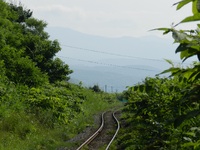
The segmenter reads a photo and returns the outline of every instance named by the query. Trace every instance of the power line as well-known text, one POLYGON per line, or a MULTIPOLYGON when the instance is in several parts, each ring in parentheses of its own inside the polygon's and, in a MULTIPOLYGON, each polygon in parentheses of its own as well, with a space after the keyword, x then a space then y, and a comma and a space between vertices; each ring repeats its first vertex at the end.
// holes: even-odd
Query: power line
POLYGON ((126 58, 142 59, 154 61, 158 61, 163 62, 164 60, 150 58, 138 57, 134 56, 126 55, 121 54, 113 53, 102 51, 91 49, 90 49, 79 47, 69 45, 61 44, 61 46, 62 46, 70 48, 77 49, 85 51, 89 51, 92 52, 105 54, 115 56, 128 57, 126 58))
POLYGON ((128 66, 123 66, 112 64, 105 63, 99 62, 88 60, 86 60, 74 58, 61 56, 57 56, 57 57, 69 59, 73 60, 77 60, 78 61, 91 63, 96 64, 108 66, 116 67, 125 68, 138 70, 147 71, 155 71, 157 70, 146 69, 134 67, 128 66))
MULTIPOLYGON (((79 49, 80 50, 93 52, 98 53, 110 55, 115 56, 119 56, 128 58, 137 59, 141 59, 155 61, 162 62, 166 62, 166 61, 164 58, 163 60, 159 59, 149 58, 141 57, 126 55, 121 54, 113 53, 102 51, 91 49, 79 47, 73 46, 72 45, 60 44, 62 46, 75 49, 79 49)), ((179 64, 180 62, 176 60, 172 60, 173 63, 175 63, 179 64)), ((186 65, 188 65, 192 63, 182 62, 183 63, 186 65)))

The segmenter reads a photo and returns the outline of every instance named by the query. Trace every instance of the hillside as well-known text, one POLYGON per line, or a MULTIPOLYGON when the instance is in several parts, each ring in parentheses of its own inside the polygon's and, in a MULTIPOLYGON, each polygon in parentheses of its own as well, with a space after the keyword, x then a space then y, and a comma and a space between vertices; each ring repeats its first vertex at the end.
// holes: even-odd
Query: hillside
POLYGON ((20 5, 11 4, 0 0, 0 85, 0 149, 5 150, 25 150, 29 149, 40 150, 52 150, 59 149, 62 147, 74 147, 66 141, 71 139, 85 128, 93 125, 92 117, 100 112, 113 107, 119 105, 116 94, 110 94, 100 91, 96 91, 92 89, 85 88, 81 85, 75 85, 68 82, 69 77, 72 72, 68 65, 60 59, 54 57, 61 49, 59 42, 54 39, 49 39, 48 33, 44 30, 47 25, 45 22, 37 19, 32 16, 32 11, 20 5))
POLYGON ((162 71, 157 68, 155 68, 148 66, 137 65, 131 66, 114 67, 110 66, 82 66, 80 65, 76 66, 74 65, 70 67, 73 68, 74 72, 70 76, 72 80, 69 81, 73 81, 74 78, 80 82, 81 80, 85 86, 92 86, 96 84, 99 85, 102 90, 107 90, 107 92, 121 92, 126 89, 127 86, 131 86, 139 82, 142 82, 146 76, 152 77, 161 72, 162 71), (140 68, 145 69, 143 70, 139 70, 140 68), (107 86, 107 89, 104 88, 107 86))
MULTIPOLYGON (((72 139, 87 128, 96 127, 94 118, 103 112, 120 110, 121 114, 121 128, 117 138, 112 146, 117 150, 129 149, 146 150, 158 149, 167 150, 200 150, 200 90, 200 53, 199 48, 200 34, 199 29, 191 30, 178 30, 174 28, 165 28, 159 29, 166 33, 172 33, 174 40, 176 44, 172 46, 171 41, 162 39, 157 37, 125 37, 111 38, 85 34, 70 29, 53 27, 47 28, 47 22, 34 18, 32 10, 26 8, 21 4, 17 5, 0 0, 0 149, 5 150, 39 150, 72 149, 81 143, 77 141, 72 142, 72 139), (180 62, 184 61, 189 58, 198 60, 187 66, 167 60, 168 64, 162 58, 173 59, 179 58, 179 55, 173 56, 175 52, 180 54, 181 58, 180 62), (163 76, 154 76, 166 68, 163 76), (170 74, 169 78, 164 76, 170 74), (172 47, 177 46, 177 49, 172 47)), ((186 19, 185 21, 193 21, 200 20, 199 13, 200 12, 199 5, 193 5, 193 16, 186 19)), ((178 5, 179 9, 191 2, 195 4, 199 4, 200 0, 189 1, 181 0, 178 5)), ((111 125, 109 120, 107 126, 111 125)), ((109 131, 108 134, 113 133, 109 131)))
MULTIPOLYGON (((61 59, 68 64, 74 72, 69 76, 73 79, 71 81, 83 82, 85 86, 91 86, 98 83, 102 90, 105 90, 105 85, 109 86, 109 91, 117 91, 121 92, 126 89, 126 87, 143 81, 146 76, 153 77, 157 74, 171 66, 163 59, 179 60, 179 56, 174 54, 173 50, 176 45, 170 40, 157 37, 120 37, 116 38, 106 37, 91 35, 72 30, 67 28, 53 27, 49 27, 46 29, 49 33, 51 38, 60 40, 62 50, 56 55, 61 59)), ((174 61, 177 63, 178 61, 174 61)))

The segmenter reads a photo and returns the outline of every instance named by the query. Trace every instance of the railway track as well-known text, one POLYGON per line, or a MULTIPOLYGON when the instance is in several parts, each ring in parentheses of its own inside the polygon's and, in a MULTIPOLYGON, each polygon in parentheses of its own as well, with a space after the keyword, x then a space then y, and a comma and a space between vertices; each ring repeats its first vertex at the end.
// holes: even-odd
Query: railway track
POLYGON ((80 145, 76 150, 88 149, 91 150, 97 150, 101 147, 106 145, 106 146, 105 150, 107 150, 109 149, 117 134, 120 128, 120 124, 116 116, 116 115, 118 112, 117 111, 115 112, 108 111, 101 114, 101 124, 99 128, 98 128, 94 134, 87 139, 86 138, 85 142, 80 145), (114 132, 112 131, 115 130, 114 132))

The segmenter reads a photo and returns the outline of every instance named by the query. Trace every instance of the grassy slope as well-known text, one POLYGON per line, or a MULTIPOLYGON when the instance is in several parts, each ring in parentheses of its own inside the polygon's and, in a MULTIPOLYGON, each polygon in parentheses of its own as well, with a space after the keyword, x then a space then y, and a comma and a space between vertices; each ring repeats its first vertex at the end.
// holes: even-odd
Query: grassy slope
POLYGON ((64 141, 68 140, 84 129, 88 125, 92 124, 91 117, 98 112, 109 108, 117 105, 116 101, 112 101, 115 97, 112 95, 103 93, 99 94, 93 92, 87 89, 77 86, 66 83, 59 83, 56 85, 50 85, 42 87, 31 89, 27 87, 23 86, 15 85, 11 83, 7 84, 2 82, 0 85, 0 92, 1 96, 0 103, 0 149, 12 150, 33 149, 49 149, 47 150, 55 149, 59 147, 64 147, 68 144, 64 141), (68 108, 61 111, 60 112, 61 106, 66 103, 67 107, 68 108), (58 102, 62 104, 58 106, 58 102), (62 113, 62 115, 57 115, 62 113), (49 100, 53 99, 53 101, 49 100))

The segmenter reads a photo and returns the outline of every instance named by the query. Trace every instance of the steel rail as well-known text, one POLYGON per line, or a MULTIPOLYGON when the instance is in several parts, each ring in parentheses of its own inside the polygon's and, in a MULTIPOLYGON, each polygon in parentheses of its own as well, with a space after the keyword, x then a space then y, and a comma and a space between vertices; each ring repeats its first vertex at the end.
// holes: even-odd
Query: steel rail
MULTIPOLYGON (((107 112, 103 112, 105 113, 102 113, 101 118, 102 120, 101 125, 92 136, 89 137, 84 143, 79 146, 76 150, 81 150, 81 148, 82 148, 86 145, 87 145, 95 139, 100 133, 103 129, 105 121, 104 120, 104 114, 107 112)), ((112 115, 114 119, 117 124, 117 129, 113 137, 109 143, 106 148, 106 150, 108 150, 110 146, 114 140, 120 128, 120 124, 117 118, 116 119, 115 113, 118 111, 116 111, 112 113, 112 115)))
POLYGON ((120 128, 120 124, 116 116, 115 117, 115 113, 118 111, 114 111, 116 112, 113 112, 113 117, 115 120, 117 124, 117 129, 113 137, 107 146, 105 150, 108 150, 110 146, 114 140, 117 135, 120 128))
POLYGON ((91 137, 87 139, 82 145, 77 148, 77 150, 81 150, 79 149, 84 148, 82 147, 88 144, 96 137, 97 137, 102 130, 104 126, 104 118, 103 118, 105 113, 106 112, 102 113, 101 120, 102 118, 102 122, 101 125, 95 133, 91 136, 89 136, 91 137))

